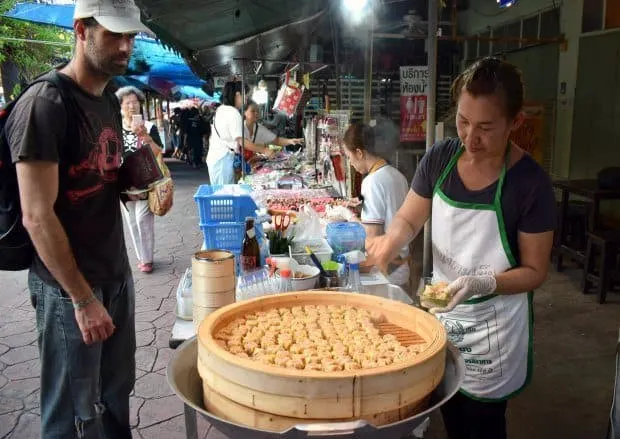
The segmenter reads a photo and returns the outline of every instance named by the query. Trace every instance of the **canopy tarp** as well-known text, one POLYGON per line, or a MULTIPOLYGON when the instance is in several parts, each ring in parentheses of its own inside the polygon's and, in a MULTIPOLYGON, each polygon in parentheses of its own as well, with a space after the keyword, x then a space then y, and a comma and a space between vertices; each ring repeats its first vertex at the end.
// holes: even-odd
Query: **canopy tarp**
MULTIPOLYGON (((143 22, 157 34, 158 38, 179 50, 199 75, 213 74, 226 76, 240 73, 240 64, 232 62, 236 58, 267 60, 280 60, 307 59, 307 55, 299 51, 307 49, 317 28, 324 20, 329 2, 325 0, 300 1, 295 0, 135 0, 143 14, 143 22)), ((285 67, 281 64, 264 62, 261 73, 281 72, 285 67)), ((250 71, 257 66, 250 63, 246 67, 250 71)), ((329 31, 325 37, 330 38, 329 31)))
MULTIPOLYGON (((183 58, 154 39, 141 35, 136 38, 133 55, 130 60, 129 69, 129 76, 135 75, 141 81, 165 95, 168 90, 175 86, 189 86, 200 89, 204 82, 194 74, 183 58), (169 82, 171 86, 160 89, 154 86, 163 81, 169 82)), ((67 29, 73 29, 73 5, 58 5, 35 3, 18 3, 13 9, 4 14, 5 17, 32 22, 40 24, 52 25, 67 29)))

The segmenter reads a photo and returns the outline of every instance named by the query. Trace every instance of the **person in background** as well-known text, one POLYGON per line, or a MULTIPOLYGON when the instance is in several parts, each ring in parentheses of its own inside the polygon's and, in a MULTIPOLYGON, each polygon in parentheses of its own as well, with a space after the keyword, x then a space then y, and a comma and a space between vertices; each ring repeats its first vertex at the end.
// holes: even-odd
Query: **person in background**
POLYGON ((235 184, 235 172, 234 168, 235 154, 240 154, 240 143, 244 141, 244 149, 264 154, 268 156, 272 154, 269 149, 263 146, 256 145, 248 139, 244 140, 243 127, 243 121, 240 111, 243 107, 242 88, 241 82, 226 82, 222 96, 222 105, 218 107, 213 118, 209 149, 206 160, 211 184, 235 184))
POLYGON ((195 105, 187 109, 186 113, 182 119, 183 126, 182 130, 185 144, 187 149, 188 161, 193 168, 196 169, 202 166, 204 153, 204 138, 208 133, 208 129, 200 111, 195 105))
MULTIPOLYGON (((121 106, 123 133, 124 156, 142 147, 150 147, 155 155, 162 153, 162 143, 156 125, 149 121, 133 121, 134 116, 142 116, 142 106, 145 101, 145 96, 140 90, 132 86, 128 86, 118 89, 116 94, 121 106)), ((138 194, 131 194, 128 201, 121 203, 121 210, 128 226, 138 260, 138 269, 144 273, 151 273, 153 269, 154 235, 154 216, 149 207, 148 190, 138 194)))
MULTIPOLYGON (((381 155, 395 149, 399 143, 398 132, 393 123, 386 119, 380 119, 371 125, 356 123, 352 124, 347 130, 344 137, 344 151, 351 165, 361 174, 365 176, 361 186, 361 194, 363 201, 361 215, 361 221, 365 228, 367 237, 373 237, 383 235, 390 225, 394 217, 404 202, 408 192, 408 182, 402 173, 386 161, 381 155)), ((388 272, 388 280, 393 284, 406 287, 410 282, 409 253, 408 245, 401 246, 398 259, 391 262, 388 272)))
POLYGON ((405 203, 398 212, 384 236, 367 240, 367 252, 377 264, 384 266, 395 257, 399 249, 418 234, 428 219, 432 222, 433 280, 449 282, 445 292, 453 298, 445 308, 431 309, 444 325, 452 342, 459 348, 467 366, 464 381, 459 392, 442 407, 444 422, 450 439, 503 439, 507 437, 505 416, 508 400, 521 392, 529 383, 532 370, 533 290, 541 286, 547 277, 556 221, 556 203, 550 178, 532 157, 508 139, 522 123, 524 90, 521 74, 515 66, 495 58, 484 58, 471 65, 453 83, 452 94, 457 107, 456 120, 459 138, 443 140, 434 145, 421 161, 405 203))
POLYGON ((97 1, 77 0, 74 11, 75 50, 71 61, 56 73, 64 85, 62 98, 58 88, 47 81, 35 84, 22 95, 8 118, 5 132, 16 168, 24 226, 29 233, 36 250, 28 281, 31 301, 36 310, 36 324, 41 365, 40 386, 41 437, 46 439, 83 438, 131 439, 129 396, 135 381, 135 301, 134 284, 127 257, 119 202, 120 190, 118 178, 123 142, 119 104, 109 84, 110 79, 126 72, 136 33, 149 31, 140 21, 140 11, 132 1, 101 0, 97 1), (67 137, 74 129, 78 139, 67 137))
MULTIPOLYGON (((278 136, 274 133, 258 122, 260 115, 258 104, 252 101, 251 101, 246 105, 245 114, 245 119, 244 136, 248 139, 250 139, 253 144, 267 148, 270 145, 274 145, 283 147, 291 145, 304 144, 304 139, 300 138, 292 139, 283 138, 278 136)), ((250 160, 255 154, 254 152, 246 149, 245 159, 250 160)))
POLYGON ((173 147, 174 148, 173 157, 179 159, 181 155, 181 108, 175 107, 173 111, 170 122, 170 134, 173 147))

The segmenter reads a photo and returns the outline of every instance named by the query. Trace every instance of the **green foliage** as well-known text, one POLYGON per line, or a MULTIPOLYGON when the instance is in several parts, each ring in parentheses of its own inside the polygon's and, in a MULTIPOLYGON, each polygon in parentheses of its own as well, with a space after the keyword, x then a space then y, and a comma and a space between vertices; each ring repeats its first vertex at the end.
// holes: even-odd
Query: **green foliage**
MULTIPOLYGON (((65 45, 58 45, 11 41, 4 40, 0 37, 0 63, 8 60, 14 62, 24 80, 29 81, 57 64, 62 60, 70 58, 73 44, 73 33, 54 26, 40 25, 29 22, 0 17, 0 36, 4 36, 11 38, 59 43, 65 45)), ((15 6, 18 0, 0 0, 0 14, 4 14, 15 6)))
POLYGON ((269 241, 270 249, 270 254, 274 255, 287 254, 289 253, 289 245, 291 245, 294 236, 286 237, 282 236, 282 231, 270 230, 266 234, 269 241))

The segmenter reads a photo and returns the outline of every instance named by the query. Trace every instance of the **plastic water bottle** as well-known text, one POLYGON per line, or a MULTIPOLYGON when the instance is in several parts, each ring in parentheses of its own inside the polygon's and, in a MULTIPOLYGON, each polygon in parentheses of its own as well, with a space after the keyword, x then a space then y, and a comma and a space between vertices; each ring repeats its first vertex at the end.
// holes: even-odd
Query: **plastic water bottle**
POLYGON ((280 292, 283 293, 289 292, 293 290, 291 278, 291 270, 289 269, 281 269, 280 272, 280 277, 281 281, 280 286, 280 292))
POLYGON ((364 248, 366 236, 365 230, 362 224, 355 222, 339 222, 328 224, 326 230, 327 241, 334 252, 336 256, 357 250, 363 250, 364 248))
POLYGON ((361 293, 365 292, 365 289, 361 283, 359 267, 359 263, 349 263, 348 278, 346 287, 347 291, 361 293))

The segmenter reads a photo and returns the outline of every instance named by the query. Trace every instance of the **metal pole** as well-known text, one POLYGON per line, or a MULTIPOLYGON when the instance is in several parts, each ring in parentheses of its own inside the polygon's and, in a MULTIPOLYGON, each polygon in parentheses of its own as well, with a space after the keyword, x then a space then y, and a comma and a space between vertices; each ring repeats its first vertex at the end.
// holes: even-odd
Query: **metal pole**
MULTIPOLYGON (((436 107, 437 67, 438 37, 437 39, 438 25, 438 0, 429 0, 428 21, 428 35, 427 44, 428 66, 427 115, 426 149, 427 151, 431 148, 435 141, 436 107)), ((425 225, 424 229, 423 268, 423 277, 430 277, 432 274, 432 238, 431 221, 429 220, 425 225)))
POLYGON ((341 80, 340 55, 340 34, 338 31, 337 25, 335 22, 336 19, 334 9, 330 13, 330 22, 331 28, 332 42, 334 54, 336 93, 336 105, 338 110, 342 110, 341 80))
POLYGON ((374 19, 372 12, 370 15, 370 28, 368 31, 366 46, 365 61, 365 73, 364 96, 364 122, 367 123, 371 120, 372 95, 373 75, 373 63, 374 35, 373 37, 374 19))
POLYGON ((245 117, 245 113, 244 108, 246 104, 245 79, 245 59, 241 59, 241 71, 242 93, 242 107, 241 111, 242 115, 242 127, 241 131, 242 135, 241 150, 241 173, 242 177, 245 177, 245 117))

